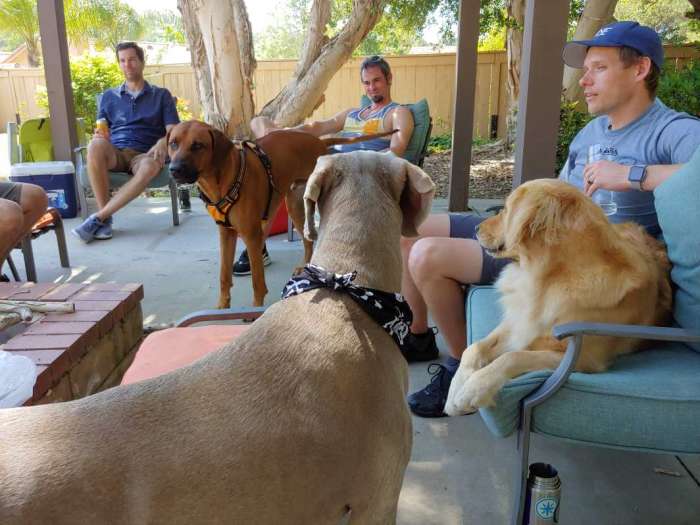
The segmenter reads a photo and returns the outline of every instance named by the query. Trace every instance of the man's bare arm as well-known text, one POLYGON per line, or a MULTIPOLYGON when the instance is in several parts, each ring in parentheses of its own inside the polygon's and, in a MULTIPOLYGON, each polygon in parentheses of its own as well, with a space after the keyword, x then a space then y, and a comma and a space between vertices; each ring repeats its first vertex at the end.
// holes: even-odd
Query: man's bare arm
POLYGON ((406 106, 399 106, 391 112, 391 125, 388 129, 398 129, 399 131, 391 136, 390 149, 396 156, 402 156, 406 150, 412 136, 414 128, 414 123, 411 111, 406 106))
POLYGON ((167 156, 167 146, 166 141, 167 133, 176 125, 174 124, 165 125, 166 129, 166 135, 157 141, 156 143, 148 152, 156 161, 163 165, 167 156))
POLYGON ((340 112, 331 118, 326 120, 309 122, 292 128, 290 129, 296 129, 310 133, 318 137, 325 135, 337 133, 343 129, 347 115, 352 109, 347 109, 347 110, 340 112))

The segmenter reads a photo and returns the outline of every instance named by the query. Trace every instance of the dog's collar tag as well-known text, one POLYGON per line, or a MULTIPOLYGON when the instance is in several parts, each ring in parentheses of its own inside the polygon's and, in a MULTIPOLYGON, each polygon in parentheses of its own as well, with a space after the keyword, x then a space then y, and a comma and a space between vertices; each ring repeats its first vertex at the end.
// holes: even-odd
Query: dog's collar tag
POLYGON ((301 273, 291 278, 284 287, 282 294, 283 299, 308 291, 319 288, 329 288, 336 291, 343 291, 349 294, 361 308, 389 334, 401 349, 408 334, 410 325, 412 321, 412 313, 402 294, 386 292, 380 290, 362 287, 352 284, 352 282, 356 277, 356 272, 345 274, 336 274, 314 264, 307 264, 301 273))

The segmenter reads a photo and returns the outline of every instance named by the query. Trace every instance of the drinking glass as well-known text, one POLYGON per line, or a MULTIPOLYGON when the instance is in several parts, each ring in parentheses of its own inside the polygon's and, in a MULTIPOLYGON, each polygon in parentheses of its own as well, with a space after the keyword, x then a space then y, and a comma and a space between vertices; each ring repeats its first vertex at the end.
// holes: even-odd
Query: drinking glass
MULTIPOLYGON (((599 188, 592 194, 591 198, 602 210, 606 216, 614 215, 617 211, 617 204, 614 199, 614 193, 609 190, 599 188)), ((588 165, 599 160, 609 160, 602 152, 602 145, 598 144, 589 146, 588 151, 588 165)))

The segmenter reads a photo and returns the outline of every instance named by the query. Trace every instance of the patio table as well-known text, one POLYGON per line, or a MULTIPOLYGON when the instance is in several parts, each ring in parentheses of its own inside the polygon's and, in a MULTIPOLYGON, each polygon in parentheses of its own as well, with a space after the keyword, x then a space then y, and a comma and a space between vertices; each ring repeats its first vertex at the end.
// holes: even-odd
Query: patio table
POLYGON ((0 349, 15 354, 29 357, 37 366, 37 376, 32 398, 24 404, 29 405, 72 400, 97 392, 118 384, 124 372, 129 365, 143 337, 143 322, 140 302, 143 298, 143 286, 138 283, 94 283, 90 284, 68 283, 0 283, 0 299, 71 302, 75 305, 75 312, 67 314, 51 313, 28 325, 15 325, 0 333, 0 349))

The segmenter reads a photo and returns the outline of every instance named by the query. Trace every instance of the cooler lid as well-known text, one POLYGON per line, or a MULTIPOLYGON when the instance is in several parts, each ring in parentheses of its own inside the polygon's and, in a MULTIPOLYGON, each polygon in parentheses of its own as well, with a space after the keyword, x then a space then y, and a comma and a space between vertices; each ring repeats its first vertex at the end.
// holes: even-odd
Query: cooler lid
POLYGON ((15 164, 11 166, 11 176, 23 176, 46 175, 51 175, 74 174, 74 166, 72 162, 68 161, 45 161, 43 162, 21 163, 15 164))

